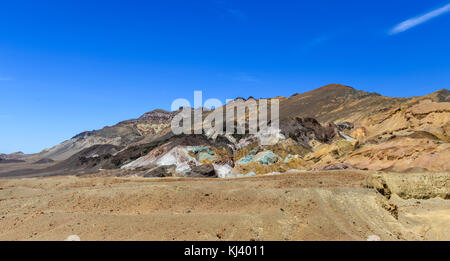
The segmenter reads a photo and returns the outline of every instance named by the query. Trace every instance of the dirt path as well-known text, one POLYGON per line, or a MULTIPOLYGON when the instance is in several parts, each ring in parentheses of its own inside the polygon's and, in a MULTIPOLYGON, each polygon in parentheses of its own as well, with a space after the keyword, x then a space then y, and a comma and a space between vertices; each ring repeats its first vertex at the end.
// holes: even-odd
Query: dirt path
MULTIPOLYGON (((366 183, 372 173, 351 171, 337 171, 333 172, 305 173, 224 180, 220 179, 160 179, 93 177, 80 178, 71 176, 27 179, 0 179, 0 240, 64 240, 70 235, 77 235, 83 240, 366 240, 368 236, 375 235, 384 240, 450 240, 450 201, 439 197, 430 199, 403 199, 394 194, 388 199, 366 183)), ((448 173, 442 175, 447 181, 450 177, 448 173)), ((444 192, 450 188, 444 187, 444 192)))

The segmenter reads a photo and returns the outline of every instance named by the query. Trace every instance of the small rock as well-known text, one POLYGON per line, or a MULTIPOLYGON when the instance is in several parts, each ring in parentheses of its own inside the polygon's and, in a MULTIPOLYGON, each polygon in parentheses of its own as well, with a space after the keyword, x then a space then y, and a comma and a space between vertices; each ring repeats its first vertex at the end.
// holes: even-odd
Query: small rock
POLYGON ((67 237, 65 241, 81 241, 80 237, 77 235, 71 235, 67 237))
POLYGON ((370 235, 367 237, 367 241, 381 241, 381 238, 379 236, 375 235, 370 235))

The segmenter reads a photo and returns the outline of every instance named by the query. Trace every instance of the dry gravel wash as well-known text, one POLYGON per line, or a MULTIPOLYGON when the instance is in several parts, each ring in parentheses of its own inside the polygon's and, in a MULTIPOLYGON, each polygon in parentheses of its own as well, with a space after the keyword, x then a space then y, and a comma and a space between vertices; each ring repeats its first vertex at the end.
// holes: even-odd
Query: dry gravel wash
POLYGON ((365 240, 374 235, 384 240, 450 240, 450 173, 424 174, 401 174, 354 171, 334 171, 330 172, 301 173, 233 179, 178 179, 174 178, 158 179, 101 177, 60 177, 0 180, 0 240, 64 240, 71 235, 77 235, 83 240, 365 240))

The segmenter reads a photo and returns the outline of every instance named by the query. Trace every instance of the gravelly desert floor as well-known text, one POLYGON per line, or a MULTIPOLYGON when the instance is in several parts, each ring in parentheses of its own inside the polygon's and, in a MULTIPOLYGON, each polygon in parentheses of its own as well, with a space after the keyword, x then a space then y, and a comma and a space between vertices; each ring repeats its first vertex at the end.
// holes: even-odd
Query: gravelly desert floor
MULTIPOLYGON (((232 179, 189 179, 173 178, 157 179, 102 177, 95 176, 81 177, 72 176, 22 179, 0 179, 0 240, 64 240, 71 235, 77 235, 83 240, 366 240, 370 236, 384 240, 450 240, 450 202, 445 195, 450 195, 450 188, 442 179, 449 181, 450 173, 439 174, 439 180, 444 197, 424 197, 418 199, 401 192, 387 196, 378 192, 367 180, 374 173, 361 171, 331 171, 329 172, 300 173, 232 179)), ((407 176, 401 176, 400 184, 408 183, 407 176)), ((394 182, 391 177, 387 182, 394 182)))

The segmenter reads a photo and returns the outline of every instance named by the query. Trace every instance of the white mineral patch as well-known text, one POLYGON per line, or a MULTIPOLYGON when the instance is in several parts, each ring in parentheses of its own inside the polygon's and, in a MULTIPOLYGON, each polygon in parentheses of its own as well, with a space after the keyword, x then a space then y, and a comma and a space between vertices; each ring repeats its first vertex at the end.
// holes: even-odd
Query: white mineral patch
POLYGON ((176 167, 175 172, 179 174, 183 174, 189 171, 190 170, 191 170, 190 166, 186 163, 188 162, 182 162, 184 163, 180 163, 176 165, 176 167))
POLYGON ((229 177, 232 171, 232 167, 227 164, 223 165, 221 165, 213 164, 215 170, 219 178, 225 178, 229 177))
POLYGON ((71 235, 67 237, 65 241, 81 241, 80 237, 77 235, 71 235))
POLYGON ((168 153, 167 153, 164 155, 159 159, 156 162, 157 165, 162 166, 177 165, 178 161, 177 162, 177 158, 174 154, 176 153, 172 150, 168 153))
POLYGON ((348 141, 353 142, 357 141, 355 139, 349 136, 344 133, 340 132, 337 133, 343 138, 347 140, 348 141))
POLYGON ((381 241, 381 238, 379 236, 375 235, 370 235, 367 237, 367 241, 381 241))
POLYGON ((255 135, 256 138, 258 138, 261 145, 273 145, 279 142, 279 140, 284 140, 287 138, 282 134, 281 134, 279 129, 278 128, 274 128, 270 127, 266 129, 261 131, 256 134, 255 135))

